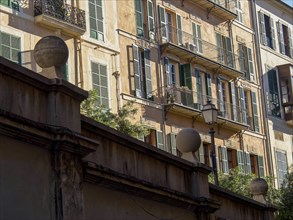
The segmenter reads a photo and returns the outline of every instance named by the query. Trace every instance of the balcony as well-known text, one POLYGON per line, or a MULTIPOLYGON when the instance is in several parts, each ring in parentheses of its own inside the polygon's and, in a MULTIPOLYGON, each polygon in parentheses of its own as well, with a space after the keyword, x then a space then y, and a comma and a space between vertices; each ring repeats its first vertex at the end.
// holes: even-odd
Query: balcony
POLYGON ((211 13, 225 20, 225 21, 230 20, 236 19, 237 17, 236 11, 235 8, 235 1, 227 0, 192 0, 194 3, 207 10, 207 18, 209 18, 209 16, 211 13))
POLYGON ((201 110, 202 108, 207 102, 209 100, 219 109, 218 116, 218 124, 221 126, 226 127, 233 130, 237 130, 237 131, 246 129, 249 127, 247 118, 242 117, 247 114, 238 106, 234 105, 230 103, 223 102, 220 100, 195 92, 184 87, 178 87, 174 85, 174 86, 167 88, 166 93, 166 102, 165 106, 166 110, 178 114, 196 118, 203 121, 201 110))
POLYGON ((161 53, 167 53, 174 54, 181 59, 196 63, 205 67, 211 70, 216 71, 221 74, 225 74, 231 78, 236 78, 243 75, 241 71, 241 65, 240 67, 239 57, 231 51, 226 50, 225 48, 221 48, 216 45, 210 43, 199 38, 194 37, 193 35, 177 29, 169 25, 158 28, 158 39, 161 46, 161 53))
POLYGON ((72 36, 79 36, 83 34, 86 30, 86 26, 85 11, 82 10, 64 3, 64 1, 60 0, 34 0, 34 14, 36 23, 49 29, 56 30, 61 30, 65 35, 72 36))

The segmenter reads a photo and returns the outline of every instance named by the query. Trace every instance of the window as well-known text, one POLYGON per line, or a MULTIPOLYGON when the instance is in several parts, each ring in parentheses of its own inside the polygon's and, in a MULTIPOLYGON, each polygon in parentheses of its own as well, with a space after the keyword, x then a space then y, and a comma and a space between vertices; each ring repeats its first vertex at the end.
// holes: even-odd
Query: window
POLYGON ((17 63, 20 63, 20 38, 9 34, 8 33, 0 32, 0 55, 7 59, 17 63))
POLYGON ((194 23, 192 23, 193 37, 193 43, 195 47, 194 50, 194 52, 202 53, 203 52, 202 47, 201 30, 201 26, 194 23))
POLYGON ((217 91, 218 101, 217 101, 219 112, 218 111, 219 116, 226 117, 228 116, 228 107, 227 103, 228 97, 228 82, 218 77, 217 80, 217 91))
POLYGON ((275 40, 275 32, 273 19, 266 15, 262 12, 259 12, 259 21, 260 31, 261 43, 264 45, 269 47, 273 49, 276 49, 275 40))
POLYGON ((276 70, 272 69, 267 72, 268 77, 269 95, 269 108, 271 112, 271 115, 278 117, 281 117, 280 106, 279 94, 278 87, 278 79, 276 70))
POLYGON ((238 22, 243 23, 243 17, 242 4, 240 0, 235 0, 235 6, 237 17, 237 21, 240 21, 238 22))
POLYGON ((288 171, 287 166, 287 159, 286 154, 285 152, 277 151, 276 152, 277 168, 277 172, 278 184, 280 188, 282 184, 288 171))
POLYGON ((239 115, 239 108, 237 104, 236 95, 236 90, 235 83, 233 81, 229 81, 229 88, 231 108, 230 110, 231 114, 231 119, 235 121, 238 121, 239 115))
POLYGON ((153 1, 151 0, 143 1, 145 0, 134 0, 135 2, 136 25, 136 32, 137 36, 142 37, 144 37, 153 40, 155 39, 155 35, 154 18, 153 1))
POLYGON ((211 90, 211 78, 210 74, 204 72, 197 69, 195 69, 196 87, 196 94, 194 98, 195 98, 195 108, 200 110, 202 109, 202 105, 206 104, 209 99, 210 101, 212 97, 211 90))
POLYGON ((180 65, 179 77, 180 81, 180 86, 186 88, 185 90, 180 92, 181 94, 181 102, 183 105, 193 107, 193 100, 192 87, 192 83, 191 68, 190 64, 183 64, 185 65, 180 65))
POLYGON ((207 166, 211 166, 212 164, 210 155, 211 149, 211 145, 207 143, 203 143, 203 141, 199 149, 199 156, 200 162, 206 164, 207 166))
POLYGON ((172 133, 169 134, 170 145, 169 145, 171 149, 171 152, 172 154, 177 156, 178 155, 177 151, 176 140, 176 134, 172 133))
POLYGON ((244 72, 244 78, 248 80, 254 81, 255 80, 254 69, 253 63, 252 54, 251 48, 247 48, 246 46, 242 44, 238 44, 239 52, 239 57, 240 69, 243 74, 244 72))
POLYGON ((94 38, 98 40, 104 41, 104 20, 103 9, 102 0, 89 0, 89 11, 90 29, 90 37, 94 38))
POLYGON ((232 50, 232 42, 230 38, 228 37, 223 36, 217 33, 216 36, 217 45, 218 55, 218 62, 226 65, 233 68, 234 66, 234 60, 232 50))
POLYGON ((220 147, 221 162, 222 172, 227 174, 228 172, 229 174, 229 170, 235 168, 237 165, 237 151, 235 150, 224 147, 220 147))
POLYGON ((5 6, 10 7, 14 10, 19 11, 19 2, 16 0, 10 1, 12 0, 0 0, 0 5, 4 5, 5 6))
POLYGON ((145 138, 146 142, 147 143, 151 144, 151 145, 160 149, 164 150, 164 137, 163 132, 153 129, 150 129, 150 134, 145 138))
POLYGON ((150 61, 150 50, 145 50, 135 45, 133 45, 133 61, 134 67, 135 87, 135 95, 138 97, 149 99, 153 99, 152 88, 151 64, 150 61))
POLYGON ((97 91, 98 101, 97 105, 102 105, 107 108, 109 108, 109 99, 108 88, 108 84, 107 67, 98 63, 91 62, 92 80, 92 87, 97 91))
POLYGON ((250 174, 251 172, 251 165, 250 154, 248 152, 240 151, 242 150, 237 150, 237 164, 240 171, 241 172, 246 174, 250 174))
POLYGON ((276 23, 278 36, 279 46, 280 53, 284 54, 290 57, 293 57, 293 48, 292 43, 291 32, 290 28, 289 28, 285 25, 280 22, 278 22, 276 23))
POLYGON ((250 167, 251 173, 255 174, 255 175, 260 177, 264 177, 264 169, 263 158, 262 156, 252 155, 254 154, 249 154, 250 158, 250 167))

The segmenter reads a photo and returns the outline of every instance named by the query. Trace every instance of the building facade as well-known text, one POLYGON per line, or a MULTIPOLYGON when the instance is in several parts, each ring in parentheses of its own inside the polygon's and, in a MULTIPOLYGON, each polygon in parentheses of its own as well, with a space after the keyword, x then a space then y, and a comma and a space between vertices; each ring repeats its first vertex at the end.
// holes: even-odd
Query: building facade
MULTIPOLYGON (((40 72, 41 68, 35 63, 32 50, 40 38, 50 35, 57 35, 65 41, 69 49, 69 59, 64 68, 64 78, 83 89, 94 89, 98 91, 99 103, 115 112, 128 101, 133 101, 139 110, 136 116, 136 121, 146 123, 151 129, 150 135, 138 138, 160 149, 180 157, 180 153, 176 150, 176 135, 182 128, 191 127, 196 129, 202 137, 202 144, 198 156, 201 162, 211 166, 210 156, 211 146, 209 127, 204 122, 201 111, 203 106, 210 100, 219 110, 218 123, 214 126, 217 162, 220 172, 228 173, 230 169, 238 167, 243 173, 253 173, 261 177, 272 174, 271 169, 277 165, 273 160, 272 144, 274 132, 270 132, 270 138, 265 138, 270 125, 264 120, 267 110, 262 107, 262 69, 259 59, 258 42, 252 18, 257 10, 253 1, 185 0, 128 0, 118 1, 96 0, 83 1, 75 0, 39 0, 23 1, 0 1, 0 42, 0 55, 36 72, 40 72)), ((286 141, 291 138, 290 127, 286 127, 287 131, 282 133, 286 141)), ((275 171, 285 173, 283 168, 275 171)), ((285 22, 290 25, 289 16, 285 22)), ((282 118, 288 117, 283 113, 282 118)), ((284 146, 277 149, 284 150, 284 146)), ((272 67, 277 66, 269 63, 272 67)))
POLYGON ((293 126, 292 122, 293 116, 292 104, 293 100, 293 61, 292 30, 293 26, 292 21, 293 8, 279 1, 270 1, 266 2, 260 1, 254 1, 255 7, 255 18, 257 45, 260 55, 258 60, 261 74, 260 78, 263 90, 262 92, 265 121, 269 146, 269 151, 268 158, 270 162, 271 175, 276 176, 276 186, 280 187, 285 176, 288 171, 288 167, 292 164, 293 134, 293 126))

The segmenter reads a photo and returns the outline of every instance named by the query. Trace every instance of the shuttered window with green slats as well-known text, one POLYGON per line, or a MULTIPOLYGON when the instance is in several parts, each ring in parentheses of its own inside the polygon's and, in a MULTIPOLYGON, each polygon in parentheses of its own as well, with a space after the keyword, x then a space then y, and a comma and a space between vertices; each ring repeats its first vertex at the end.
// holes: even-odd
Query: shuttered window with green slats
POLYGON ((4 32, 0 32, 0 56, 6 57, 5 58, 17 63, 20 63, 21 61, 20 57, 21 43, 20 37, 17 37, 4 32))

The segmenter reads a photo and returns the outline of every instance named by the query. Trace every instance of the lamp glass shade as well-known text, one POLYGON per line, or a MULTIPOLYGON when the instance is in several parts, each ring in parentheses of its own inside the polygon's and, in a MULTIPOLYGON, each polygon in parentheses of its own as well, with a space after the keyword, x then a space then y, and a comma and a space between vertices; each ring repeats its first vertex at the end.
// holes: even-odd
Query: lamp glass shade
POLYGON ((213 124, 217 122, 218 110, 215 106, 216 105, 212 104, 210 101, 205 105, 203 106, 202 111, 203 116, 206 123, 209 124, 213 124))

